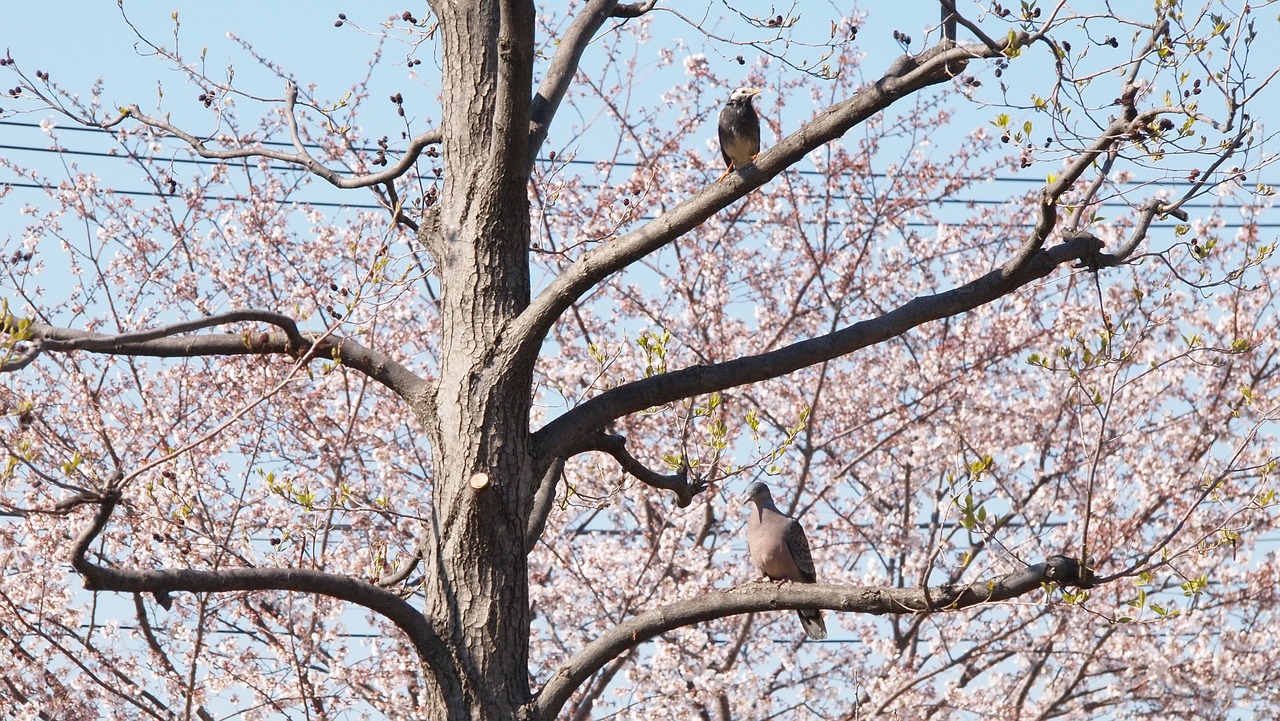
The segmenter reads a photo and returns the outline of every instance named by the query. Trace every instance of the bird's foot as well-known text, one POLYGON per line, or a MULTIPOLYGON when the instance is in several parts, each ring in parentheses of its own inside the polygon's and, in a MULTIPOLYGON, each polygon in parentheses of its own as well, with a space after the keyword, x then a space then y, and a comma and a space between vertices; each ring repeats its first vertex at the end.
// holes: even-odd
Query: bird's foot
POLYGON ((722 181, 732 174, 735 169, 734 165, 730 164, 727 170, 718 178, 716 182, 722 181))

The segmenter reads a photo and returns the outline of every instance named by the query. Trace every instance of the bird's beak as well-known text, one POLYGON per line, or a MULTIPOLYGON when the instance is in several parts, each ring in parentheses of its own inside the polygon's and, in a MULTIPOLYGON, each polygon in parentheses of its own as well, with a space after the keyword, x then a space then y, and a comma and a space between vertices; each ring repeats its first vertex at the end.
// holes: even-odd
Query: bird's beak
POLYGON ((758 95, 764 92, 764 90, 760 88, 749 88, 750 98, 758 95))

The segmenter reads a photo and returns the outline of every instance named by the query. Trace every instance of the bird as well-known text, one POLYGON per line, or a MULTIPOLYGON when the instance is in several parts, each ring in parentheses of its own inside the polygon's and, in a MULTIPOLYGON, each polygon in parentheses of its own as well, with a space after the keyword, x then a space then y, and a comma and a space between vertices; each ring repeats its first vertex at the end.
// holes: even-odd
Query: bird
MULTIPOLYGON (((747 488, 742 502, 753 504, 747 527, 747 539, 749 554, 755 565, 770 579, 777 581, 793 581, 803 583, 816 583, 816 575, 809 545, 800 521, 783 514, 777 509, 768 486, 762 482, 754 482, 747 488)), ((801 623, 808 637, 815 640, 826 639, 827 631, 820 610, 797 610, 801 623)))
POLYGON ((728 102, 719 115, 718 129, 722 155, 728 170, 717 180, 722 180, 736 169, 740 169, 754 160, 760 149, 760 121, 752 102, 752 98, 761 93, 761 89, 750 87, 739 87, 732 92, 728 102))

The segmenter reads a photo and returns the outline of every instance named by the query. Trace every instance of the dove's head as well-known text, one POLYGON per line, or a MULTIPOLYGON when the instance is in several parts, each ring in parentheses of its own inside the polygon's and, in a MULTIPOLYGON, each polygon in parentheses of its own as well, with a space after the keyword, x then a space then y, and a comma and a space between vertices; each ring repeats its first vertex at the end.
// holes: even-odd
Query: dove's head
POLYGON ((754 503, 768 505, 772 504, 771 492, 765 483, 757 481, 748 486, 741 499, 743 503, 754 503))

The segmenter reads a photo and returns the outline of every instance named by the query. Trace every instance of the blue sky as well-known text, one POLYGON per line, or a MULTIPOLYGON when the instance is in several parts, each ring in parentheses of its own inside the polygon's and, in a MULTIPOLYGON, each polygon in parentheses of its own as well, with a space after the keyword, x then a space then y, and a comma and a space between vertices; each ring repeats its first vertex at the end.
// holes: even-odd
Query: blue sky
MULTIPOLYGON (((231 34, 243 40, 305 84, 316 83, 315 97, 335 102, 367 74, 367 62, 377 46, 377 26, 407 9, 425 17, 425 3, 383 4, 373 9, 350 3, 161 2, 128 0, 124 5, 130 22, 150 41, 171 48, 174 44, 174 13, 180 25, 179 49, 190 63, 204 57, 203 64, 211 78, 224 78, 227 66, 235 66, 235 85, 263 98, 281 98, 284 83, 261 68, 231 34), (339 13, 346 13, 350 22, 340 29, 334 26, 339 13)), ((199 133, 210 117, 195 100, 200 91, 164 61, 153 57, 127 24, 115 2, 79 3, 73 15, 58 3, 21 3, 6 9, 6 35, 2 44, 28 75, 45 70, 66 90, 85 93, 100 78, 105 81, 104 104, 107 108, 136 103, 146 112, 162 107, 178 124, 187 119, 191 131, 199 133), (162 85, 166 97, 159 103, 158 90, 162 85)), ((688 23, 701 18, 654 13, 654 43, 636 53, 641 62, 654 63, 670 37, 681 40, 676 61, 668 68, 645 75, 641 92, 656 96, 683 79, 680 56, 705 53, 713 71, 731 78, 747 70, 734 60, 741 53, 749 63, 759 56, 748 49, 710 42, 688 23)), ((403 91, 407 107, 427 108, 436 87, 432 45, 426 42, 414 56, 424 62, 411 71, 404 63, 414 52, 403 22, 397 22, 384 47, 384 58, 371 83, 374 114, 366 114, 366 121, 386 120, 385 95, 403 91)), ((855 45, 868 55, 867 71, 880 72, 903 50, 890 37, 899 27, 913 36, 913 52, 924 47, 924 25, 936 22, 937 6, 934 0, 912 0, 921 12, 873 15, 860 29, 855 45)), ((852 9, 831 4, 804 9, 789 36, 799 40, 826 41, 831 21, 852 9)), ((702 22, 707 31, 730 40, 768 36, 732 16, 702 22)), ((792 47, 788 56, 815 64, 822 55, 816 50, 792 47)), ((807 106, 788 107, 797 124, 814 110, 807 106)), ((0 96, 0 106, 12 111, 31 107, 0 96)), ((16 119, 40 121, 49 114, 37 112, 16 119)), ((599 62, 591 49, 583 60, 586 67, 599 62)), ((722 5, 709 3, 713 12, 727 13, 722 5)), ((714 138, 714 127, 708 124, 707 140, 714 138)))
MULTIPOLYGON (((305 84, 316 83, 315 98, 334 103, 368 73, 367 62, 377 46, 377 26, 407 9, 425 18, 425 2, 373 5, 340 2, 282 3, 127 0, 128 20, 153 43, 173 47, 175 16, 180 27, 178 46, 189 62, 201 58, 210 77, 224 77, 229 66, 234 66, 236 86, 268 100, 282 97, 284 82, 264 70, 230 34, 249 44, 305 84), (340 29, 333 24, 341 12, 351 21, 340 29)), ((66 91, 85 93, 100 78, 105 81, 104 104, 107 108, 136 103, 146 112, 162 108, 178 124, 198 134, 212 129, 211 115, 195 100, 200 91, 163 60, 147 56, 148 48, 134 34, 114 2, 75 3, 72 14, 63 3, 14 3, 6 11, 6 33, 1 43, 29 76, 44 70, 66 91)), ((655 43, 636 52, 639 61, 652 63, 671 37, 682 40, 675 64, 645 74, 641 92, 656 96, 684 79, 679 56, 705 52, 712 71, 730 78, 743 69, 734 60, 738 53, 753 61, 751 50, 708 40, 689 23, 699 21, 706 32, 725 39, 763 38, 771 33, 753 30, 722 3, 707 3, 705 7, 662 4, 669 11, 653 14, 655 43)), ((371 98, 359 119, 372 139, 396 127, 387 95, 403 92, 417 131, 436 121, 429 116, 435 94, 434 51, 429 43, 415 50, 402 22, 397 22, 383 47, 384 57, 371 82, 371 98), (411 70, 404 62, 412 56, 424 62, 411 70)), ((905 0, 888 11, 877 3, 860 25, 855 45, 866 57, 862 72, 880 73, 904 50, 891 37, 896 29, 912 36, 911 51, 923 49, 939 14, 936 0, 905 0)), ((855 9, 844 4, 816 3, 799 8, 778 7, 779 13, 800 18, 787 35, 799 41, 826 41, 832 20, 855 9)), ((1003 74, 1015 102, 1024 102, 1018 83, 1044 79, 1046 53, 1036 48, 1003 74)), ((19 154, 12 146, 48 146, 43 135, 11 125, 0 125, 0 142, 16 160, 44 167, 47 158, 19 154)), ((961 120, 931 140, 942 147, 995 116, 999 108, 961 104, 961 120)), ((1 119, 36 123, 50 116, 49 112, 12 113, 32 106, 0 95, 1 119)), ((818 108, 794 94, 784 109, 783 127, 794 128, 818 108)), ((341 202, 368 202, 363 193, 329 193, 322 183, 312 183, 312 191, 341 202)), ((91 148, 95 142, 90 134, 63 135, 64 147, 91 148)), ((14 231, 12 208, 0 208, 0 238, 14 231)), ((793 46, 789 56, 799 61, 818 61, 819 51, 793 46)), ((988 92, 994 89, 990 69, 975 65, 970 71, 983 77, 988 92)), ((561 138, 575 119, 564 113, 558 120, 561 138)), ((1043 180, 1044 166, 1023 175, 1029 182, 1043 180)), ((0 72, 0 87, 9 88, 17 78, 0 72)), ((1097 82, 1101 93, 1113 92, 1106 77, 1097 82)), ((715 127, 709 121, 704 140, 712 145, 715 127)), ((583 59, 587 67, 598 60, 592 48, 583 59)), ((251 115, 250 101, 241 100, 241 115, 251 115)), ((1027 190, 1005 187, 996 196, 1027 190)), ((1015 125, 1034 117, 1014 114, 1015 125)), ((765 107, 771 102, 767 95, 758 102, 765 107)))

